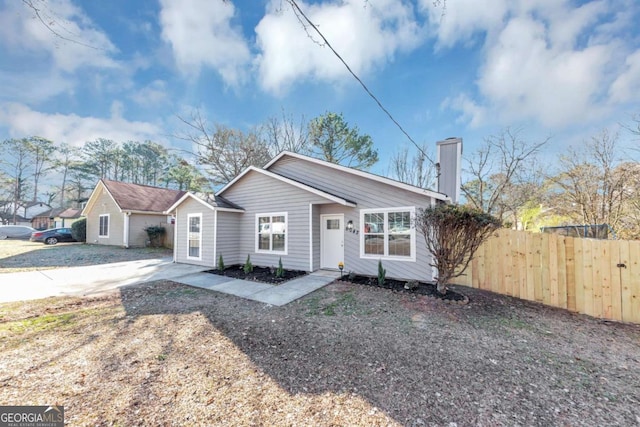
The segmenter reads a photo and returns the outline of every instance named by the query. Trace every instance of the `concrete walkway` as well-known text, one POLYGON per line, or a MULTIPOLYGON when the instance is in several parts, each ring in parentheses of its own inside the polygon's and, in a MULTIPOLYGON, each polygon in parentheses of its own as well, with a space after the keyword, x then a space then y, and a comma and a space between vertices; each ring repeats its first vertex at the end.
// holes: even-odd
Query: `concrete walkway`
POLYGON ((235 279, 203 272, 211 268, 185 264, 173 263, 171 258, 140 260, 88 266, 53 269, 16 273, 0 274, 0 303, 37 299, 55 296, 82 296, 97 295, 125 286, 158 280, 167 280, 230 294, 264 303, 280 306, 299 298, 324 286, 338 278, 340 273, 329 271, 319 271, 284 283, 278 286, 255 282, 235 279))
POLYGON ((294 279, 279 285, 274 285, 231 278, 214 274, 202 272, 178 278, 172 280, 179 283, 229 294, 247 299, 278 306, 282 306, 325 286, 338 278, 341 273, 330 271, 319 271, 294 279))

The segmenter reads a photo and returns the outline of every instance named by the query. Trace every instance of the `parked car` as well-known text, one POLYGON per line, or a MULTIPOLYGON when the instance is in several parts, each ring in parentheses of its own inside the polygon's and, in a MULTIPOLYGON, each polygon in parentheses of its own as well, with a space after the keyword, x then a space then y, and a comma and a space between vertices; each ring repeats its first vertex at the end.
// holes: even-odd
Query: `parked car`
POLYGON ((36 230, 31 227, 27 226, 13 225, 4 225, 0 227, 0 239, 23 239, 27 240, 31 237, 32 233, 36 230))
POLYGON ((56 228, 42 231, 34 231, 31 236, 30 240, 34 242, 42 242, 46 244, 53 245, 59 242, 73 242, 77 241, 73 237, 71 228, 56 228))

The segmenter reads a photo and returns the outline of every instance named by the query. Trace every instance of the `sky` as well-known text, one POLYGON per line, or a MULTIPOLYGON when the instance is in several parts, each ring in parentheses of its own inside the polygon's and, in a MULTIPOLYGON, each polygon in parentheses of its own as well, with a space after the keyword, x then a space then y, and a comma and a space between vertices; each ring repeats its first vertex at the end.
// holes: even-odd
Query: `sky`
MULTIPOLYGON (((36 135, 78 146, 100 137, 117 141, 152 140, 174 148, 190 148, 173 136, 186 130, 176 116, 187 116, 197 109, 208 121, 247 131, 281 112, 310 119, 328 111, 342 113, 347 122, 372 137, 381 159, 371 171, 385 175, 391 155, 410 142, 317 36, 303 27, 286 1, 160 0, 117 1, 32 0, 48 28, 22 0, 0 0, 0 139, 36 135)), ((533 142, 551 138, 545 149, 550 157, 562 154, 569 145, 576 147, 606 127, 614 131, 640 113, 640 4, 637 0, 570 1, 566 0, 338 0, 296 2, 353 70, 416 142, 435 147, 436 141, 454 136, 463 138, 465 156, 472 156, 486 138, 505 128, 519 129, 522 139, 533 142)), ((620 138, 633 142, 633 136, 622 129, 620 138)))

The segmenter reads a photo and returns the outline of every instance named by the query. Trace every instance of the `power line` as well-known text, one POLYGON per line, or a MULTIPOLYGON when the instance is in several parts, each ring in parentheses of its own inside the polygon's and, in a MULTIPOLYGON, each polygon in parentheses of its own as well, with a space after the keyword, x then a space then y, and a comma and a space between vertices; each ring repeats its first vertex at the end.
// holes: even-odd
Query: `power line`
MULTIPOLYGON (((379 107, 392 121, 409 140, 429 161, 433 165, 437 167, 437 165, 430 157, 415 141, 401 125, 383 105, 379 99, 372 93, 366 85, 356 74, 338 52, 333 47, 331 44, 318 28, 311 21, 301 9, 296 2, 296 0, 285 0, 294 8, 294 12, 298 18, 302 17, 307 24, 312 27, 315 31, 322 39, 324 43, 342 63, 348 71, 359 83, 368 95, 376 102, 379 107)), ((304 22, 301 22, 306 30, 307 26, 304 22)))

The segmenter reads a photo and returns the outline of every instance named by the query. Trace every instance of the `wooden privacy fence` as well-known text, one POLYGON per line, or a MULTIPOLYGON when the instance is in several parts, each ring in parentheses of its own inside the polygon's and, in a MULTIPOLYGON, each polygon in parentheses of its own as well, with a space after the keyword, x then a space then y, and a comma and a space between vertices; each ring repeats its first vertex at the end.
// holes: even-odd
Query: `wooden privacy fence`
POLYGON ((463 285, 470 286, 570 310, 600 318, 636 323, 640 323, 640 241, 604 240, 577 238, 544 233, 534 233, 502 229, 480 247, 464 276, 457 278, 454 282, 463 285))

